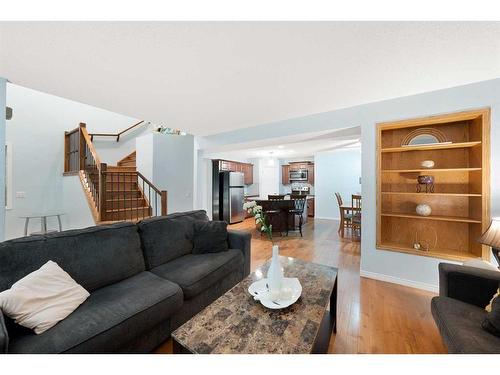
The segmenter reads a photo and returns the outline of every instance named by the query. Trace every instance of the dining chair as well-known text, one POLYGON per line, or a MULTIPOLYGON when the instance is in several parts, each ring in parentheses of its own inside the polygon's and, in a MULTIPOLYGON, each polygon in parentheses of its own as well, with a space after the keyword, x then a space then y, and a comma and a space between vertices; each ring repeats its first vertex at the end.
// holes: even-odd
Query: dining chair
POLYGON ((352 209, 351 226, 353 238, 354 240, 356 232, 358 235, 357 239, 361 238, 361 219, 362 199, 361 195, 357 194, 352 194, 351 200, 352 204, 352 209))
POLYGON ((338 231, 339 235, 343 238, 345 233, 345 229, 351 227, 352 221, 351 223, 352 214, 349 209, 349 207, 345 207, 343 204, 343 200, 340 193, 336 192, 335 195, 338 203, 340 215, 340 222, 338 231))
MULTIPOLYGON (((298 227, 300 234, 301 237, 303 237, 302 229, 303 221, 303 217, 304 209, 306 201, 306 196, 302 195, 291 195, 290 199, 294 202, 293 206, 294 207, 290 209, 289 208, 288 213, 292 215, 294 228, 295 230, 295 217, 297 216, 299 220, 299 224, 298 227)), ((289 231, 288 225, 288 221, 286 226, 287 232, 287 236, 289 231)))
POLYGON ((353 208, 357 208, 361 209, 361 206, 362 196, 358 194, 352 194, 351 205, 353 208))
MULTIPOLYGON (((274 223, 278 220, 279 220, 279 216, 283 214, 282 210, 272 206, 272 204, 270 204, 268 208, 264 210, 264 214, 268 217, 269 223, 270 224, 272 225, 274 223)), ((284 195, 268 195, 268 201, 272 202, 275 201, 280 201, 284 200, 284 195)), ((273 228, 278 228, 281 226, 275 225, 273 225, 273 228)), ((282 235, 281 229, 279 232, 281 237, 282 235)), ((262 236, 262 231, 261 234, 262 236)))

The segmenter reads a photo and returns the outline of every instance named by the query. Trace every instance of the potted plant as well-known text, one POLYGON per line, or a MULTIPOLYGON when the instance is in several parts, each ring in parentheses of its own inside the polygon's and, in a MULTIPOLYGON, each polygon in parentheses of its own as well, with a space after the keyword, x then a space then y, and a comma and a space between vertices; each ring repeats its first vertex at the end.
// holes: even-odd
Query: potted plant
POLYGON ((243 208, 245 210, 255 218, 255 222, 260 225, 260 231, 266 233, 268 237, 271 241, 273 240, 272 235, 272 225, 267 222, 267 218, 262 209, 262 206, 259 205, 254 201, 244 203, 243 208))

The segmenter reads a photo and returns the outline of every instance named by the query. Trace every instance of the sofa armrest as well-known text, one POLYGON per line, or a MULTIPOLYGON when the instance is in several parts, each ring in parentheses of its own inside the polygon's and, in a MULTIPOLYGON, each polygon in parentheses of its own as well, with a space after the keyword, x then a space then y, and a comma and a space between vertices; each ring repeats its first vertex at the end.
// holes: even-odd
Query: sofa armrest
POLYGON ((440 296, 448 297, 462 301, 483 308, 488 305, 491 299, 499 287, 500 281, 500 272, 478 268, 446 263, 440 263, 438 267, 439 269, 439 292, 440 296))
POLYGON ((8 332, 7 330, 5 321, 4 316, 1 310, 0 311, 0 354, 4 354, 8 353, 8 349, 9 339, 8 332))
POLYGON ((251 252, 251 233, 247 231, 228 230, 228 242, 229 248, 234 249, 239 249, 243 252, 244 258, 244 273, 243 277, 249 276, 250 272, 251 252))

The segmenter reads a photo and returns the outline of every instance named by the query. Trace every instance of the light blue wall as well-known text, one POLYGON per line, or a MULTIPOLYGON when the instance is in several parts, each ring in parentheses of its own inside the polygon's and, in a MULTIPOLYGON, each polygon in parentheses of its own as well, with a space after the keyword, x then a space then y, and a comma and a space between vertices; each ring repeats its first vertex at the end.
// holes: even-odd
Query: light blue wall
MULTIPOLYGON (((12 207, 6 211, 5 239, 23 236, 24 221, 20 216, 40 213, 63 212, 62 221, 63 229, 72 229, 95 225, 94 221, 78 176, 63 176, 64 162, 64 132, 76 128, 80 122, 86 122, 88 132, 116 133, 128 127, 137 121, 136 119, 20 86, 7 83, 7 105, 15 110, 12 120, 7 122, 6 139, 12 148, 12 207), (16 198, 16 192, 25 192, 25 198, 16 198)), ((113 139, 95 139, 96 148, 102 162, 112 164, 132 151, 135 146, 135 139, 132 145, 130 132, 118 142, 113 139)), ((29 232, 40 231, 40 220, 31 220, 29 232)), ((57 218, 49 218, 49 229, 57 228, 57 218)))
MULTIPOLYGON (((0 149, 0 184, 3 188, 0 195, 0 242, 5 238, 5 196, 4 192, 5 186, 5 147, 1 146, 0 149)), ((5 145, 6 121, 6 115, 5 111, 6 107, 6 80, 0 76, 0 145, 5 145)))
POLYGON ((376 233, 376 123, 381 122, 438 114, 482 107, 491 107, 492 112, 491 149, 491 200, 492 216, 500 216, 500 78, 457 87, 389 100, 366 104, 358 106, 259 126, 215 135, 207 138, 204 143, 206 147, 267 139, 308 132, 349 127, 361 125, 362 135, 362 166, 363 224, 361 262, 362 274, 418 287, 435 290, 438 284, 437 259, 379 250, 375 249, 376 233))
POLYGON ((161 190, 166 190, 168 194, 168 213, 188 211, 193 209, 195 162, 194 136, 190 135, 183 136, 173 135, 163 135, 156 133, 150 133, 136 139, 137 167, 138 171, 142 173, 157 187, 161 190))
POLYGON ((315 169, 315 218, 339 219, 339 211, 337 202, 334 193, 339 192, 344 200, 344 204, 351 205, 351 194, 361 193, 361 186, 359 182, 361 175, 361 148, 356 148, 350 149, 348 148, 326 153, 318 153, 314 155, 315 169))

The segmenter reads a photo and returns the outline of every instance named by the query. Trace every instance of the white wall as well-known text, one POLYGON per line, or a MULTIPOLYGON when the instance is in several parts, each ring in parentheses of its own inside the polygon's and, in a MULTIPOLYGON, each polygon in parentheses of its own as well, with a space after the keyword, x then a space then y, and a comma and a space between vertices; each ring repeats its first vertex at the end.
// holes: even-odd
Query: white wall
POLYGON ((194 206, 194 186, 195 182, 194 175, 195 156, 194 137, 191 135, 182 136, 170 135, 165 135, 154 133, 150 133, 136 139, 137 164, 137 169, 157 187, 161 190, 167 190, 168 194, 168 213, 187 211, 192 210, 194 206))
POLYGON ((361 126, 362 136, 362 189, 363 201, 361 267, 362 275, 370 276, 417 287, 436 290, 438 283, 437 265, 442 260, 376 249, 376 123, 424 116, 490 106, 492 111, 491 120, 491 215, 500 217, 500 78, 431 92, 357 106, 258 126, 210 136, 206 140, 207 147, 218 147, 229 144, 234 144, 300 134, 308 132, 337 129, 353 126, 361 126))
POLYGON ((351 194, 361 193, 361 186, 359 182, 361 175, 361 148, 347 148, 333 151, 315 154, 315 217, 320 218, 339 220, 339 211, 337 201, 334 195, 335 192, 339 192, 343 198, 344 204, 351 205, 351 194))
MULTIPOLYGON (((152 125, 149 123, 144 123, 129 131, 122 135, 119 142, 117 142, 115 137, 94 137, 93 143, 102 161, 110 165, 116 165, 119 160, 120 160, 134 151, 136 146, 136 138, 143 135, 148 134, 152 132, 152 125)), ((123 128, 118 129, 119 131, 123 130, 137 122, 133 119, 127 117, 127 121, 133 121, 123 128)), ((116 134, 116 130, 111 132, 116 134)), ((118 116, 122 117, 122 115, 115 114, 118 116)))
MULTIPOLYGON (((6 140, 5 138, 6 134, 6 90, 6 80, 0 76, 0 145, 4 145, 6 140)), ((0 194, 0 242, 5 238, 5 195, 3 189, 0 194)), ((5 187, 5 147, 0 147, 0 186, 5 187)))
MULTIPOLYGON (((83 190, 77 177, 63 177, 64 149, 64 131, 76 128, 80 122, 85 122, 89 132, 116 132, 124 129, 136 122, 136 119, 33 90, 12 84, 7 84, 7 105, 14 109, 13 119, 7 123, 6 140, 12 144, 13 169, 12 173, 13 191, 12 209, 6 211, 5 238, 15 238, 23 235, 24 221, 20 216, 32 214, 58 211, 67 214, 62 217, 63 229, 77 228, 94 224, 83 190), (16 192, 25 192, 25 198, 16 198, 16 192)), ((123 151, 119 147, 127 143, 128 137, 118 143, 114 140, 96 141, 99 145, 98 150, 103 162, 114 161, 126 155, 130 151, 126 146, 123 151)), ((40 230, 39 222, 33 221, 30 231, 40 230)), ((56 225, 56 220, 48 222, 51 227, 56 225)))
POLYGON ((259 167, 258 171, 259 177, 259 193, 260 197, 266 197, 269 195, 274 195, 279 194, 280 172, 280 166, 278 158, 268 158, 261 158, 259 162, 259 167))

